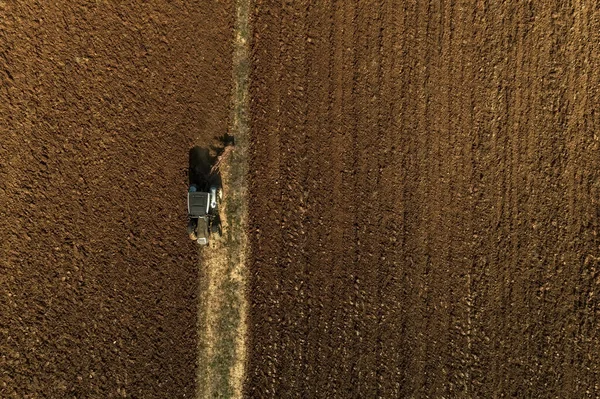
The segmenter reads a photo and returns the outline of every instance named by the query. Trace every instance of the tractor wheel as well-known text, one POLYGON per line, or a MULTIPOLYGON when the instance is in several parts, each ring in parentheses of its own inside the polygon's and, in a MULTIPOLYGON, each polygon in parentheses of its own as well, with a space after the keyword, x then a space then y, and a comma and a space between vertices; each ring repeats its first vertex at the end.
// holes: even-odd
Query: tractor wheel
POLYGON ((187 231, 190 239, 194 241, 198 240, 197 239, 196 228, 196 223, 194 223, 194 220, 190 220, 188 224, 187 231))
POLYGON ((211 234, 216 234, 219 236, 223 235, 222 234, 222 232, 221 227, 219 223, 215 223, 211 225, 211 234))

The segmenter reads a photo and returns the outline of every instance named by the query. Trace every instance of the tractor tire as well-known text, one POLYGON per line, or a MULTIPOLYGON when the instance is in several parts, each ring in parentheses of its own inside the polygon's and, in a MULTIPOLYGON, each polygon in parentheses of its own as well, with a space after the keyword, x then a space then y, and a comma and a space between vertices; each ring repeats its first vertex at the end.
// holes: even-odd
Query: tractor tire
POLYGON ((217 234, 219 237, 222 236, 222 230, 220 224, 219 224, 216 223, 211 225, 211 234, 217 234))
POLYGON ((187 231, 190 239, 194 241, 198 240, 197 239, 196 228, 196 222, 195 224, 193 220, 190 220, 187 227, 187 231))

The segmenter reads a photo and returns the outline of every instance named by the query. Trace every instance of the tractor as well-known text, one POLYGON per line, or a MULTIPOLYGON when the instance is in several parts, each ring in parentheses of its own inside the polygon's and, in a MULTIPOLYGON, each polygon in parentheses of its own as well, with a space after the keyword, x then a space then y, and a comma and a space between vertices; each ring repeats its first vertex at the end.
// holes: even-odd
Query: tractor
POLYGON ((195 183, 189 186, 187 203, 188 207, 188 233, 190 238, 202 246, 207 246, 210 234, 221 234, 221 230, 218 205, 223 191, 212 185, 208 189, 198 187, 195 183))
POLYGON ((221 235, 222 231, 219 207, 223 194, 220 174, 218 169, 221 162, 232 147, 226 147, 220 156, 216 157, 211 157, 208 149, 199 147, 194 147, 190 150, 189 165, 189 186, 187 196, 188 222, 187 230, 190 238, 202 246, 206 246, 211 235, 221 235))

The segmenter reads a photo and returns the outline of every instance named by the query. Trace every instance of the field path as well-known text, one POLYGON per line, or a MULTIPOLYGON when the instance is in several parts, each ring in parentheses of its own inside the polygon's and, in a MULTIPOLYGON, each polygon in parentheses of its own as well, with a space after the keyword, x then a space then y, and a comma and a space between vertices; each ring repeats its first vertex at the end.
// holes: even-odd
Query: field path
POLYGON ((241 398, 243 394, 243 385, 246 378, 247 354, 247 319, 248 243, 247 226, 248 218, 247 197, 248 150, 249 130, 248 122, 249 44, 249 0, 236 0, 236 18, 233 39, 233 102, 230 120, 231 128, 229 134, 234 137, 235 144, 219 169, 223 179, 224 201, 221 211, 224 233, 222 238, 213 238, 210 246, 202 250, 199 274, 198 340, 197 398, 241 398))

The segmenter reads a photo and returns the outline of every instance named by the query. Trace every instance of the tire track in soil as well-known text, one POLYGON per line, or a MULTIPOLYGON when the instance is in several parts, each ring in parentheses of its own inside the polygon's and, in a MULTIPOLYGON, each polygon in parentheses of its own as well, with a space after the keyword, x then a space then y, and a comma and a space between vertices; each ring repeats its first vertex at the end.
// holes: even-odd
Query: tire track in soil
MULTIPOLYGON (((311 381, 317 381, 320 377, 319 369, 311 364, 322 364, 327 357, 327 347, 321 338, 320 331, 328 331, 328 317, 324 314, 327 298, 325 293, 330 291, 331 286, 328 277, 332 271, 330 267, 321 267, 323 261, 330 266, 332 261, 331 254, 323 250, 322 242, 329 242, 330 229, 326 222, 333 216, 330 205, 333 197, 331 176, 321 172, 330 168, 331 164, 329 157, 320 157, 308 163, 308 171, 303 187, 304 196, 308 191, 320 194, 305 197, 307 202, 304 214, 306 240, 305 251, 307 272, 306 295, 307 329, 302 344, 302 351, 307 354, 303 367, 302 391, 307 392, 310 388, 311 381), (317 251, 309 251, 312 245, 318 245, 317 251), (314 350, 310 350, 312 345, 318 345, 314 350), (314 324, 318 328, 310 328, 314 324)), ((312 5, 308 10, 308 21, 312 22, 307 28, 307 62, 311 67, 308 74, 307 89, 308 102, 317 106, 307 108, 307 142, 316 148, 322 148, 328 153, 332 153, 331 140, 330 104, 331 88, 331 63, 332 59, 328 42, 322 38, 330 38, 333 32, 331 18, 333 9, 331 0, 312 5)), ((317 383, 314 389, 316 395, 324 394, 326 390, 317 383)))
MULTIPOLYGON (((250 191, 255 193, 248 198, 249 209, 257 208, 264 203, 268 204, 269 212, 249 215, 251 250, 253 259, 250 263, 249 302, 249 319, 248 332, 249 358, 257 357, 265 360, 259 364, 249 360, 248 369, 248 380, 261 382, 248 388, 249 397, 271 397, 278 389, 278 378, 277 373, 281 364, 278 335, 276 331, 264 331, 260 333, 261 339, 266 339, 269 343, 264 345, 258 340, 256 326, 282 323, 282 316, 278 294, 281 288, 281 273, 279 267, 282 260, 283 232, 281 228, 282 210, 282 188, 281 169, 285 164, 279 135, 280 125, 280 118, 251 118, 252 130, 265 132, 251 138, 249 163, 252 167, 249 172, 250 191)), ((281 93, 279 82, 282 67, 281 52, 270 52, 268 44, 279 43, 281 36, 281 9, 257 3, 252 14, 253 28, 250 92, 251 109, 260 108, 264 115, 280 115, 281 93), (262 37, 270 39, 262 41, 262 37)))
POLYGON ((305 161, 307 150, 307 133, 305 129, 306 123, 307 103, 305 99, 307 66, 306 61, 306 13, 308 1, 299 1, 286 4, 282 7, 282 36, 287 39, 282 42, 281 50, 283 55, 282 64, 286 72, 279 83, 286 94, 286 101, 280 104, 282 121, 280 132, 280 139, 285 159, 283 173, 286 177, 282 186, 282 218, 280 227, 283 232, 283 261, 280 266, 283 273, 281 281, 281 295, 284 299, 282 307, 282 328, 280 332, 280 344, 289 350, 281 354, 282 358, 280 381, 294 391, 300 391, 302 382, 300 378, 287 379, 288 376, 301 376, 303 364, 302 337, 306 335, 306 325, 305 300, 306 262, 305 258, 304 215, 306 205, 304 196, 306 191, 304 186, 308 165, 305 161), (298 315, 298 318, 291 318, 290 315, 298 315))
POLYGON ((356 288, 356 221, 354 167, 356 126, 353 119, 356 112, 355 105, 352 101, 356 83, 355 78, 356 55, 355 40, 357 25, 350 23, 356 19, 357 5, 351 2, 335 1, 334 6, 334 59, 333 130, 334 134, 333 143, 335 150, 332 156, 332 172, 334 179, 332 208, 334 209, 332 239, 334 257, 333 266, 333 277, 335 281, 332 292, 331 311, 331 331, 328 342, 330 357, 328 363, 339 364, 338 368, 327 368, 326 392, 333 392, 337 395, 345 396, 350 393, 347 385, 336 386, 336 381, 345 381, 352 384, 350 365, 352 361, 353 313, 353 299, 356 288), (344 25, 348 29, 340 29, 344 25))
POLYGON ((356 130, 358 137, 363 136, 362 142, 355 147, 355 190, 354 197, 361 206, 356 208, 357 240, 357 271, 355 285, 356 294, 354 300, 356 324, 354 328, 356 348, 352 351, 358 354, 352 369, 355 389, 359 396, 376 396, 378 382, 377 369, 377 352, 376 343, 380 338, 380 332, 378 328, 378 316, 380 312, 378 292, 370 292, 370 287, 377 287, 377 269, 370 266, 380 262, 381 245, 378 228, 381 224, 381 209, 378 189, 380 184, 383 159, 378 147, 385 145, 385 138, 381 129, 379 98, 381 84, 382 62, 381 48, 382 44, 382 3, 367 7, 360 5, 357 9, 357 24, 365 29, 358 32, 356 43, 357 50, 357 87, 354 98, 356 105, 356 130), (355 100, 359 98, 369 99, 363 103, 355 100))
POLYGON ((596 395, 598 367, 592 356, 600 347, 597 333, 599 245, 598 118, 594 110, 598 103, 598 47, 600 15, 588 0, 570 3, 432 1, 428 2, 372 1, 329 1, 284 5, 260 1, 255 10, 254 65, 252 90, 253 162, 250 223, 253 227, 249 375, 246 388, 250 396, 275 397, 455 397, 596 395), (271 192, 274 179, 282 189, 271 192))

